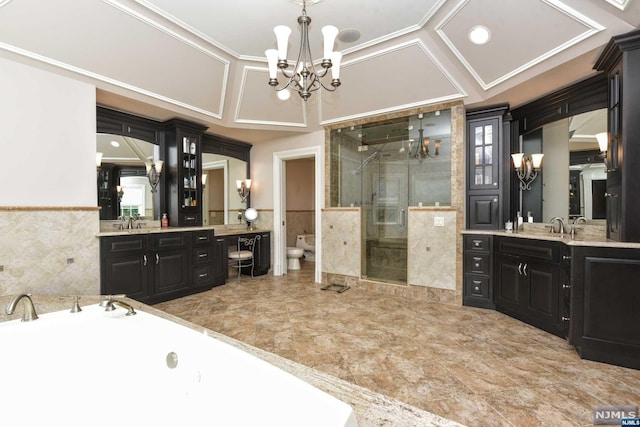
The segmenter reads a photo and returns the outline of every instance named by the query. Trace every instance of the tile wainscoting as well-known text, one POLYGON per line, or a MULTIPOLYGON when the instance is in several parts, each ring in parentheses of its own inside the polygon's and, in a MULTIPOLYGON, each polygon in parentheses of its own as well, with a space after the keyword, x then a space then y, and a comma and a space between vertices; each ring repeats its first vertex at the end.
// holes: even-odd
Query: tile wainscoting
POLYGON ((99 231, 99 212, 97 207, 0 207, 0 295, 27 293, 54 295, 99 295, 100 272, 99 261, 99 239, 95 236, 99 231))

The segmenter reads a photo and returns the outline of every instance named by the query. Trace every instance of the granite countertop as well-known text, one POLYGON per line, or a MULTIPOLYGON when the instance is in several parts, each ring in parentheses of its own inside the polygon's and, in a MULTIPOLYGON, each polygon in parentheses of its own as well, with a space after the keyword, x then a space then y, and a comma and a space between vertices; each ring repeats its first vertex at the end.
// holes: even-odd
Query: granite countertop
POLYGON ((213 230, 215 236, 239 235, 240 234, 253 233, 268 232, 271 230, 255 228, 249 230, 246 225, 211 225, 207 226, 181 227, 170 227, 166 228, 156 227, 151 227, 136 229, 128 229, 108 231, 104 228, 108 227, 101 227, 101 231, 95 235, 98 237, 131 235, 138 234, 149 234, 166 233, 190 231, 213 230))
MULTIPOLYGON (((134 300, 122 298, 136 308, 172 321, 200 332, 205 332, 209 336, 229 344, 266 361, 273 365, 282 369, 352 406, 355 412, 359 427, 380 426, 407 427, 411 426, 460 427, 459 423, 449 420, 394 399, 289 360, 189 322, 134 300)), ((73 306, 73 296, 59 296, 33 295, 32 298, 38 314, 68 309, 73 306)), ((100 296, 81 296, 80 306, 94 304, 100 301, 100 296)), ((5 314, 4 310, 0 311, 0 322, 20 318, 22 312, 20 308, 17 313, 9 317, 5 314)), ((11 296, 0 296, 0 306, 6 306, 12 298, 11 296)))
POLYGON ((550 224, 545 224, 539 223, 529 224, 525 223, 523 229, 518 231, 494 230, 479 230, 471 229, 463 230, 461 234, 479 234, 541 240, 554 241, 558 241, 570 246, 586 246, 601 247, 624 248, 640 248, 640 243, 632 242, 622 242, 610 240, 606 238, 606 230, 601 226, 579 225, 583 229, 578 230, 573 238, 569 232, 563 234, 555 233, 550 233, 550 224))

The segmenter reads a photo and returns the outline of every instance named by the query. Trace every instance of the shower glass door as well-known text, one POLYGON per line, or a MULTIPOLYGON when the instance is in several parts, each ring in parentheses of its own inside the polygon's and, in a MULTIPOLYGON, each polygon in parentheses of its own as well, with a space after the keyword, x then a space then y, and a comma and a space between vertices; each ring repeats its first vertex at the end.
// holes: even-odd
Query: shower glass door
POLYGON ((363 204, 362 214, 363 250, 362 277, 373 280, 397 283, 407 283, 407 236, 408 192, 407 157, 400 151, 402 141, 395 141, 373 146, 374 153, 378 153, 370 163, 363 179, 363 190, 364 200, 369 202, 363 204))
POLYGON ((331 206, 356 206, 361 208, 362 218, 362 249, 361 278, 370 280, 399 284, 407 284, 408 206, 450 206, 451 192, 451 149, 450 144, 451 122, 450 110, 442 110, 380 122, 333 130, 330 137, 331 157, 331 206))

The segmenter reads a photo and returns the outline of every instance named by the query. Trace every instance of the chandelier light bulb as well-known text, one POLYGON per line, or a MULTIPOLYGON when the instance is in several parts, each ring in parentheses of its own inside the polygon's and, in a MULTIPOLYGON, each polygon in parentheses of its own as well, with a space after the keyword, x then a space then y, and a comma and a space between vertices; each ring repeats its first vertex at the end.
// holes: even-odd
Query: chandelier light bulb
POLYGON ((330 59, 332 54, 333 50, 334 43, 339 31, 335 26, 329 25, 325 25, 321 30, 324 40, 324 54, 323 59, 330 59))
POLYGON ((282 60, 286 60, 288 45, 288 38, 291 33, 291 29, 288 27, 283 25, 279 25, 274 28, 274 32, 276 36, 278 51, 278 59, 282 60))
POLYGON ((267 56, 269 71, 269 75, 270 79, 276 79, 277 77, 277 72, 278 50, 274 49, 269 49, 265 51, 266 58, 267 56))
POLYGON ((284 89, 276 93, 279 100, 285 101, 289 99, 291 95, 291 93, 289 89, 284 89))
POLYGON ((340 69, 342 57, 342 54, 339 52, 333 52, 330 57, 332 64, 332 79, 337 80, 339 80, 340 76, 340 69))

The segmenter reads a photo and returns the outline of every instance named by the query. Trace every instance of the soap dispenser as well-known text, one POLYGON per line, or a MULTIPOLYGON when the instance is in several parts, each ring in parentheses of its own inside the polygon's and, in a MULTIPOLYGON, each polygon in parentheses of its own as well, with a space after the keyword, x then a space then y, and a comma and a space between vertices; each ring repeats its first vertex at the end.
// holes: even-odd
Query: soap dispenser
POLYGON ((167 216, 167 213, 163 213, 162 215, 161 222, 161 228, 168 228, 169 226, 169 220, 167 216))

